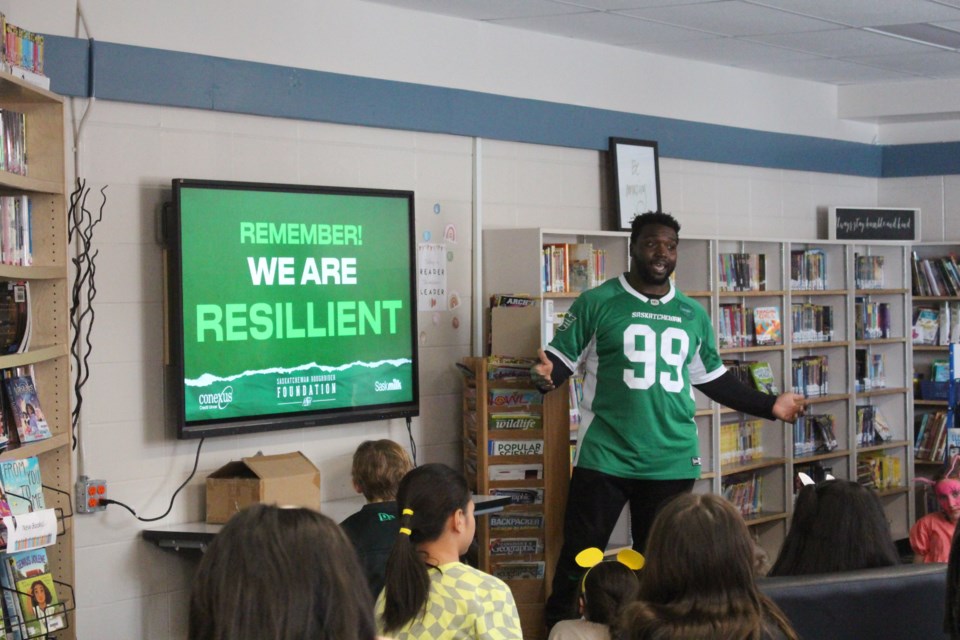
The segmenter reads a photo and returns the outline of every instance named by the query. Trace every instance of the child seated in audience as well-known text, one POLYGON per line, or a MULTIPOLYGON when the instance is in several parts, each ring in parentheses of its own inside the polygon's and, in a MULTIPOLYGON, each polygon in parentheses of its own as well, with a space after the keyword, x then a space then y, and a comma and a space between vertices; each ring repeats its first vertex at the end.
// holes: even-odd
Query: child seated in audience
POLYGON ((654 520, 648 539, 637 601, 625 608, 622 620, 622 640, 649 640, 778 639, 797 640, 797 635, 782 612, 756 585, 754 545, 742 515, 722 496, 690 493, 677 496, 665 504, 654 520))
POLYGON ((610 640, 615 631, 623 608, 635 600, 639 585, 636 571, 643 566, 643 556, 632 549, 623 550, 616 561, 603 561, 601 550, 595 548, 582 551, 575 559, 580 566, 589 567, 582 581, 577 603, 582 619, 561 621, 552 627, 548 640, 610 640))
POLYGON ((350 516, 340 524, 356 550, 374 598, 383 587, 385 567, 399 528, 395 498, 399 482, 413 465, 406 451, 397 443, 387 438, 375 441, 366 441, 360 444, 353 456, 351 476, 354 488, 366 498, 367 504, 359 511, 350 516))
POLYGON ((899 565, 899 556, 881 503, 875 491, 856 482, 836 479, 805 486, 798 492, 791 524, 776 561, 769 572, 768 576, 788 576, 827 573, 899 565))
POLYGON ((371 640, 376 637, 371 597, 350 544, 334 520, 311 510, 255 504, 234 515, 211 542, 200 563, 191 594, 188 637, 193 640, 371 640))
POLYGON ((401 511, 400 531, 387 564, 385 588, 377 599, 376 610, 377 624, 382 633, 397 640, 475 640, 521 640, 522 634, 517 609, 510 588, 501 580, 460 562, 460 558, 468 549, 475 533, 474 504, 464 476, 443 464, 428 464, 411 470, 400 483, 396 500, 401 511))
POLYGON ((932 482, 918 478, 918 480, 931 483, 939 505, 939 510, 928 514, 919 519, 910 530, 909 537, 911 547, 914 552, 914 563, 940 563, 947 562, 950 554, 950 548, 960 513, 960 481, 955 477, 958 457, 954 457, 950 467, 941 470, 932 482))

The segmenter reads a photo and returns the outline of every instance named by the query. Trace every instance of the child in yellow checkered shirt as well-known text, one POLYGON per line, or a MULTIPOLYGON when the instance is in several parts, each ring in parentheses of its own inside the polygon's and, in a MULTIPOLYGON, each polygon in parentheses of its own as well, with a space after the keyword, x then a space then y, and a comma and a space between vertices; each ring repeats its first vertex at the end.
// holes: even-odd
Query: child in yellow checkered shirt
POLYGON ((460 562, 460 558, 469 548, 475 532, 474 504, 464 476, 443 464, 428 464, 410 471, 401 482, 396 496, 400 515, 400 531, 387 564, 385 588, 377 599, 376 614, 378 631, 396 640, 522 640, 522 635, 517 608, 510 589, 502 580, 460 562))

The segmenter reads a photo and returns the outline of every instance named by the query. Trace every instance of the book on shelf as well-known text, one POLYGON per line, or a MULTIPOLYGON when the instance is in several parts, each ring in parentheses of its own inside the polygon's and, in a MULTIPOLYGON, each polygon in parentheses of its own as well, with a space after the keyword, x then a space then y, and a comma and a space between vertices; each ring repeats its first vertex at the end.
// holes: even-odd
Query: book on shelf
POLYGON ((511 511, 503 511, 491 514, 488 518, 489 525, 492 530, 535 529, 542 529, 544 524, 544 517, 543 513, 511 511))
POLYGON ((4 395, 10 410, 11 421, 17 432, 19 442, 23 444, 51 438, 52 434, 43 412, 32 376, 31 375, 3 378, 4 395))
POLYGON ((50 571, 46 548, 38 548, 6 555, 8 568, 11 573, 19 596, 27 637, 34 637, 64 628, 65 624, 62 616, 63 608, 58 599, 53 577, 50 571), (38 580, 48 589, 38 594, 36 584, 38 580), (40 606, 41 599, 47 606, 40 606))
POLYGON ((719 305, 718 330, 718 344, 720 348, 752 346, 755 340, 753 322, 753 315, 749 313, 743 304, 735 303, 724 303, 719 305))
POLYGON ((722 253, 718 255, 719 265, 719 285, 721 291, 759 291, 766 290, 765 254, 722 253))
POLYGON ((46 505, 44 499, 38 457, 32 456, 24 459, 0 461, 0 477, 11 513, 14 516, 44 509, 46 505))
POLYGON ((828 359, 826 355, 813 355, 793 358, 791 369, 791 388, 794 393, 798 393, 807 397, 815 397, 824 396, 829 393, 829 372, 828 359))
POLYGON ((543 267, 544 271, 543 280, 545 292, 560 293, 569 292, 569 258, 568 245, 564 243, 548 243, 543 245, 543 267))
POLYGON ((880 289, 884 288, 884 255, 867 255, 855 254, 854 264, 855 268, 855 288, 864 290, 871 289, 880 289))
POLYGON ((749 363, 749 370, 752 383, 759 391, 769 394, 777 395, 779 391, 775 381, 772 369, 769 363, 765 361, 758 361, 749 363))
POLYGON ((28 292, 28 283, 8 281, 0 289, 0 354, 22 353, 26 350, 28 343, 28 331, 30 326, 28 292))
POLYGON ((792 325, 793 329, 792 340, 794 344, 832 341, 833 335, 833 312, 831 306, 808 303, 791 303, 791 309, 792 325))
POLYGON ((826 286, 826 272, 827 262, 825 252, 821 249, 791 250, 790 269, 791 290, 824 290, 826 286))
POLYGON ((774 306, 762 306, 754 308, 752 313, 755 330, 755 344, 759 346, 762 345, 778 345, 783 343, 782 329, 779 308, 774 306))
POLYGON ((858 296, 855 302, 855 336, 856 340, 889 338, 891 334, 890 303, 870 301, 858 296))
POLYGON ((487 441, 488 447, 488 455, 495 456, 543 455, 544 441, 541 439, 523 440, 511 439, 504 440, 492 439, 487 441))
POLYGON ((595 278, 594 272, 593 247, 592 243, 578 243, 568 245, 568 252, 569 292, 583 292, 593 287, 595 278))
POLYGON ((799 457, 832 451, 837 449, 839 445, 834 431, 835 417, 830 414, 808 414, 797 419, 793 425, 794 443, 794 456, 799 457))
POLYGON ((912 343, 915 345, 933 345, 937 343, 939 332, 939 314, 936 308, 923 306, 925 307, 917 307, 914 311, 914 316, 912 332, 912 343))
POLYGON ((26 638, 33 638, 41 637, 45 634, 65 628, 65 621, 63 615, 63 607, 58 598, 53 576, 49 573, 44 573, 15 582, 23 615, 23 625, 26 630, 26 638))

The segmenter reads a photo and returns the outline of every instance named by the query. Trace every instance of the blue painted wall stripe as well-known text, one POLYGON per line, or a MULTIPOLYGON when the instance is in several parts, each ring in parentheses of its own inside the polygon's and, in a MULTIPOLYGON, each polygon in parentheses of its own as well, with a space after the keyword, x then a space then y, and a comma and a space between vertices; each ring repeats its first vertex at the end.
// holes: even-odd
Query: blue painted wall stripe
POLYGON ((375 79, 188 53, 56 36, 46 36, 46 67, 54 92, 69 96, 88 96, 90 57, 95 71, 95 96, 100 99, 449 134, 605 151, 610 136, 657 140, 662 157, 740 165, 874 177, 900 177, 960 173, 960 143, 885 146, 711 124, 403 82, 375 79))

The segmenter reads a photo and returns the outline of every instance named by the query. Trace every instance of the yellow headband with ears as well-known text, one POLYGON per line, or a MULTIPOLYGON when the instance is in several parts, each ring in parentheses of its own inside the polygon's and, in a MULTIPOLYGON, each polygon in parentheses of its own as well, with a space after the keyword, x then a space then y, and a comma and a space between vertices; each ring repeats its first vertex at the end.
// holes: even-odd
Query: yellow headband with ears
MULTIPOLYGON (((585 588, 585 582, 587 575, 592 568, 604 560, 604 556, 603 551, 595 547, 591 547, 579 552, 575 558, 576 563, 580 566, 587 569, 581 581, 581 593, 583 593, 585 588)), ((616 561, 634 571, 638 571, 643 568, 645 561, 644 556, 638 552, 630 548, 626 548, 619 551, 616 556, 616 561)))

